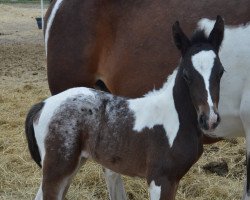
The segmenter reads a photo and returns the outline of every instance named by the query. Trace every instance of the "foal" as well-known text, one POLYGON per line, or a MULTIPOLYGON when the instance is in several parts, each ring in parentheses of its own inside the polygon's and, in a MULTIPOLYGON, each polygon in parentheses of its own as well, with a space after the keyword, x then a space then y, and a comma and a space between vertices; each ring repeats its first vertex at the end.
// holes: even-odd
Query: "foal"
POLYGON ((177 21, 173 26, 173 36, 176 45, 181 52, 182 56, 179 66, 168 78, 161 89, 149 93, 142 98, 130 99, 111 95, 107 93, 86 88, 73 88, 49 98, 44 101, 33 106, 29 112, 26 121, 26 134, 31 155, 37 164, 43 168, 43 180, 35 199, 44 199, 51 200, 64 198, 71 180, 79 168, 87 159, 91 158, 105 167, 119 173, 130 176, 146 177, 149 188, 150 196, 152 200, 174 199, 177 187, 180 180, 190 168, 198 159, 202 153, 202 129, 209 131, 213 130, 218 124, 220 119, 217 109, 219 98, 220 79, 224 71, 218 56, 218 51, 223 38, 224 30, 224 21, 219 17, 208 39, 202 31, 196 32, 190 41, 182 31, 177 21))

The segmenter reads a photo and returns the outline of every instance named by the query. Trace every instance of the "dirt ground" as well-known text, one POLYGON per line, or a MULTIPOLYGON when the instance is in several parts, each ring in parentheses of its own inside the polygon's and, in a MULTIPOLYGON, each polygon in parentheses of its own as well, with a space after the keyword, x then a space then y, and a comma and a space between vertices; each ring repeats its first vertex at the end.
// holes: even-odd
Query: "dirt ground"
MULTIPOLYGON (((46 60, 44 48, 42 31, 37 29, 35 18, 40 16, 40 12, 39 5, 22 4, 4 5, 0 4, 0 200, 9 200, 34 199, 41 180, 41 171, 32 160, 28 152, 27 145, 24 133, 24 120, 27 112, 31 105, 45 98, 50 95, 48 88, 46 74, 46 60)), ((177 192, 177 200, 237 200, 241 199, 242 190, 245 177, 245 143, 244 139, 234 139, 221 142, 214 145, 205 146, 205 151, 198 163, 194 165, 187 175, 183 178, 177 192), (222 162, 227 163, 229 171, 224 172, 220 176, 214 173, 204 171, 203 166, 210 162, 222 162)), ((91 200, 104 199, 108 198, 101 167, 89 161, 86 166, 82 168, 73 181, 68 193, 67 198, 72 200, 83 199, 91 200)), ((148 198, 147 186, 144 180, 132 178, 124 177, 127 194, 130 199, 142 200, 148 198)))

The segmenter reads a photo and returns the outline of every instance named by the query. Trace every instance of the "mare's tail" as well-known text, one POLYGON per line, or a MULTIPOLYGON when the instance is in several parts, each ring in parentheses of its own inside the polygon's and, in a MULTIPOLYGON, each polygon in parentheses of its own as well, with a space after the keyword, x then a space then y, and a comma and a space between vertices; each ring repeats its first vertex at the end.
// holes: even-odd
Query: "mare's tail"
POLYGON ((35 136, 35 134, 33 124, 34 119, 37 115, 39 111, 43 108, 44 104, 44 102, 40 102, 40 103, 33 105, 28 114, 26 118, 25 125, 26 139, 27 137, 28 145, 31 156, 35 162, 36 162, 39 167, 41 167, 41 158, 38 147, 37 142, 35 136))

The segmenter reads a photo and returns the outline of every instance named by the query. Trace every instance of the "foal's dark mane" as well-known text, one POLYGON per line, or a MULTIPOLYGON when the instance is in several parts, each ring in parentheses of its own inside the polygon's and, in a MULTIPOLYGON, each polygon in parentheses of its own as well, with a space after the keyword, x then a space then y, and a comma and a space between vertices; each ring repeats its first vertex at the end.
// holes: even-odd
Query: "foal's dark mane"
POLYGON ((209 40, 204 31, 205 30, 196 30, 193 34, 190 41, 191 42, 191 46, 196 44, 205 43, 209 43, 209 40))

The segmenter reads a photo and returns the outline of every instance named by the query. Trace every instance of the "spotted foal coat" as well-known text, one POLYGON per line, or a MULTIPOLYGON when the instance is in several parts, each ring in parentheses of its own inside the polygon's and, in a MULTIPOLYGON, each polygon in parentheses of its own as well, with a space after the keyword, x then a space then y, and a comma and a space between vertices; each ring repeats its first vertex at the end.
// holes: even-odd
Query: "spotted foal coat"
POLYGON ((107 168, 115 172, 130 176, 146 177, 149 186, 150 196, 153 200, 174 199, 177 187, 180 180, 201 155, 203 150, 202 143, 202 129, 213 129, 219 124, 219 116, 215 109, 218 103, 221 72, 223 68, 218 57, 218 49, 223 37, 223 31, 224 25, 222 19, 218 16, 218 22, 215 26, 216 38, 212 33, 207 39, 202 31, 196 33, 191 41, 184 35, 177 22, 173 27, 173 33, 176 45, 182 51, 182 58, 179 66, 168 78, 161 89, 150 92, 141 98, 131 99, 112 95, 104 92, 82 87, 70 89, 49 98, 33 107, 28 114, 26 121, 26 132, 32 157, 43 170, 43 178, 41 186, 35 199, 60 199, 64 198, 72 178, 83 163, 88 159, 92 159, 107 168), (211 114, 206 114, 202 107, 206 107, 211 114), (217 46, 212 43, 216 42, 217 46))

